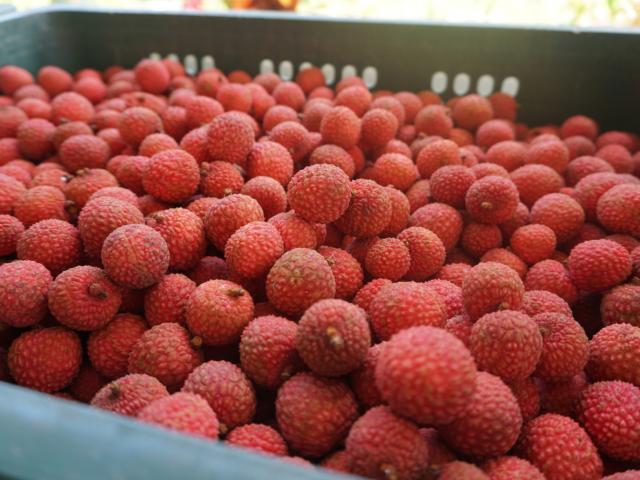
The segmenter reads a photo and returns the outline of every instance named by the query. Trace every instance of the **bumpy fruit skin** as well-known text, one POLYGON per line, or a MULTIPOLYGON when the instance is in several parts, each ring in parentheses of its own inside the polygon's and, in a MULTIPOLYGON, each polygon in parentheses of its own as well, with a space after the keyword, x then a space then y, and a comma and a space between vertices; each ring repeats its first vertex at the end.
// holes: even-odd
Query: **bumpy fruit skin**
POLYGON ((253 386, 239 367, 227 361, 209 361, 195 368, 186 380, 181 391, 198 395, 205 399, 216 414, 220 423, 220 431, 225 432, 236 427, 250 422, 255 414, 256 402, 253 386))
POLYGON ((530 290, 525 292, 522 303, 519 310, 520 311, 532 317, 544 313, 558 313, 571 318, 573 315, 571 308, 566 301, 554 293, 544 290, 530 290))
POLYGON ((241 426, 234 429, 228 434, 225 440, 227 444, 265 454, 279 456, 284 456, 288 455, 287 445, 281 435, 274 429, 266 425, 258 424, 253 423, 241 426))
POLYGON ((483 470, 489 475, 490 480, 545 480, 544 475, 533 465, 527 461, 514 456, 504 456, 489 460, 482 465, 483 470))
POLYGON ((322 378, 310 373, 299 373, 285 382, 278 391, 276 402, 276 416, 280 431, 292 449, 310 457, 319 457, 329 452, 338 443, 344 439, 352 425, 358 416, 357 404, 353 394, 347 386, 339 380, 322 378))
POLYGON ((75 172, 83 168, 104 168, 111 155, 109 145, 102 139, 91 134, 87 135, 74 135, 63 142, 58 151, 60 162, 69 172, 75 172))
POLYGON ((108 187, 114 187, 118 186, 118 182, 115 177, 106 170, 100 169, 84 169, 77 172, 75 177, 70 180, 66 185, 64 189, 64 193, 68 199, 78 208, 83 208, 93 194, 100 189, 108 187))
POLYGON ((194 268, 199 260, 204 256, 206 249, 206 242, 203 222, 195 214, 184 208, 174 208, 152 213, 146 218, 146 224, 158 232, 166 242, 170 258, 169 266, 170 270, 185 271, 194 268))
POLYGON ((391 219, 392 209, 391 202, 385 188, 370 180, 359 179, 351 182, 351 200, 348 208, 340 218, 335 221, 335 226, 343 233, 354 236, 358 238, 366 238, 375 236, 383 231, 391 219))
POLYGON ((510 173, 510 178, 516 186, 519 193, 520 199, 527 207, 531 207, 538 199, 547 194, 554 193, 565 185, 563 177, 550 167, 543 165, 532 164, 520 167, 510 173))
POLYGON ((263 221, 265 220, 263 211, 258 202, 249 196, 241 194, 233 194, 221 199, 212 206, 206 216, 204 222, 206 235, 209 241, 215 245, 217 249, 223 251, 229 237, 241 227, 253 221, 263 221))
POLYGON ((368 250, 365 257, 365 268, 370 275, 374 278, 386 278, 396 282, 405 275, 409 269, 411 261, 411 256, 409 250, 403 241, 393 238, 387 238, 376 241, 368 250))
POLYGON ((25 327, 34 325, 41 321, 47 313, 47 293, 52 280, 51 274, 42 264, 29 260, 18 260, 0 265, 0 302, 3 306, 0 316, 0 322, 13 327, 25 327))
POLYGON ((441 297, 426 285, 415 282, 400 282, 383 286, 371 301, 368 309, 370 324, 377 338, 381 340, 387 340, 400 331, 410 327, 425 325, 437 327, 443 327, 446 320, 446 310, 445 305, 441 297))
POLYGON ((218 438, 219 424, 216 414, 201 396, 188 393, 180 392, 153 401, 138 413, 137 418, 142 421, 197 437, 202 437, 214 440, 218 438))
POLYGON ((177 203, 185 200, 195 193, 200 182, 200 175, 197 162, 189 153, 178 149, 171 149, 159 152, 152 157, 142 176, 142 183, 145 191, 160 200, 169 203, 177 203))
POLYGON ((263 176, 255 177, 246 182, 242 188, 241 193, 255 199, 263 209, 265 218, 268 219, 280 213, 286 212, 287 204, 287 196, 283 187, 274 178, 263 176))
POLYGON ((54 276, 59 273, 80 263, 82 248, 79 232, 74 226, 67 222, 55 219, 41 220, 27 229, 19 238, 16 246, 18 258, 22 260, 31 260, 43 264, 54 276))
POLYGON ((6 256, 14 254, 16 250, 16 244, 18 239, 24 231, 24 225, 16 218, 10 215, 6 215, 0 215, 0 256, 6 256))
POLYGON ((254 144, 247 158, 247 174, 250 179, 259 176, 267 176, 273 178, 278 181, 281 185, 286 186, 292 178, 294 163, 292 157, 285 147, 277 143, 269 141, 265 141, 254 144))
POLYGON ((162 131, 162 122, 159 116, 154 111, 144 107, 133 107, 127 109, 121 113, 118 123, 118 129, 123 140, 128 144, 135 148, 149 135, 162 131))
POLYGON ((546 225, 536 224, 530 224, 518 228, 512 235, 510 241, 510 245, 513 251, 528 264, 531 265, 550 257, 556 247, 556 237, 554 231, 546 225))
POLYGON ((101 256, 105 271, 117 284, 130 288, 139 289, 148 287, 160 281, 167 270, 170 262, 169 250, 165 241, 159 233, 151 227, 133 224, 120 227, 113 231, 104 241, 101 256))
POLYGON ((369 282, 359 289, 354 299, 353 303, 360 307, 368 313, 371 303, 379 291, 384 287, 393 283, 389 280, 385 279, 376 279, 369 282))
POLYGON ((518 448, 522 456, 538 468, 548 480, 597 480, 601 478, 603 469, 602 462, 595 447, 586 432, 574 421, 570 418, 555 414, 546 414, 533 419, 524 426, 518 448))
POLYGON ((112 231, 121 226, 128 224, 142 224, 144 220, 142 213, 135 206, 118 199, 107 197, 103 197, 95 198, 93 197, 82 209, 78 218, 78 226, 85 250, 88 255, 93 258, 99 257, 101 252, 103 243, 106 238, 112 231))
POLYGON ((464 279, 462 286, 464 308, 473 322, 485 314, 501 309, 517 310, 520 306, 524 293, 524 285, 516 272, 507 266, 494 262, 485 262, 473 267, 464 279))
POLYGON ((196 283, 184 275, 180 274, 169 274, 164 276, 160 282, 146 291, 144 295, 144 307, 145 317, 151 326, 169 322, 185 325, 185 306, 190 296, 196 288, 196 283))
POLYGON ((56 277, 49 289, 48 296, 49 309, 56 319, 63 325, 76 330, 87 331, 97 330, 103 327, 113 318, 120 308, 122 299, 120 289, 110 281, 104 271, 96 267, 88 266, 78 266, 65 271, 56 277))
POLYGON ((405 276, 409 280, 422 281, 432 276, 440 270, 444 263, 446 254, 444 244, 436 234, 430 230, 420 227, 409 227, 401 232, 398 236, 398 239, 404 242, 408 247, 411 259, 410 266, 405 276))
POLYGON ((87 342, 87 352, 94 368, 101 374, 110 379, 114 379, 124 376, 127 372, 128 357, 133 347, 137 341, 148 328, 143 317, 131 314, 122 314, 117 316, 102 329, 92 332, 87 342))
POLYGON ((381 406, 370 409, 353 424, 346 441, 346 448, 347 454, 351 461, 351 469, 353 473, 371 478, 400 478, 410 480, 417 480, 424 477, 427 471, 429 463, 429 451, 417 427, 408 421, 397 416, 387 407, 381 406))
POLYGON ((607 476, 602 478, 602 480, 637 480, 640 476, 640 470, 626 470, 626 471, 613 474, 607 476))
POLYGON ((523 380, 533 373, 542 352, 543 340, 537 325, 528 315, 511 310, 505 310, 484 315, 473 326, 470 339, 470 348, 479 369, 496 375, 506 382, 523 380))
POLYGON ((492 119, 494 114, 492 106, 488 99, 476 94, 471 94, 459 98, 455 103, 452 113, 453 121, 459 126, 468 130, 473 131, 482 124, 492 119))
POLYGON ((320 464, 320 466, 328 470, 335 472, 347 473, 351 473, 351 460, 349 456, 345 450, 339 450, 326 457, 320 464))
POLYGON ((539 378, 551 382, 561 382, 569 380, 583 369, 587 362, 589 351, 588 339, 582 327, 570 317, 560 313, 542 313, 534 317, 542 335, 543 341, 543 350, 535 374, 539 378))
POLYGON ((519 200, 518 190, 513 182, 507 179, 493 175, 489 175, 478 180, 472 184, 466 193, 465 200, 466 209, 473 219, 481 223, 494 224, 499 224, 508 220, 512 217, 517 208, 519 200))
POLYGON ((388 195, 392 207, 392 211, 390 220, 385 228, 381 233, 382 236, 393 236, 398 234, 407 226, 410 213, 410 205, 406 195, 402 192, 391 187, 387 187, 386 191, 388 195))
POLYGON ((358 291, 362 286, 364 277, 361 265, 352 255, 342 249, 326 246, 320 246, 318 251, 327 261, 332 271, 336 285, 336 290, 335 297, 347 300, 350 300, 358 291))
POLYGON ((589 357, 586 372, 593 381, 616 380, 628 382, 640 387, 640 328, 625 323, 606 326, 592 337, 589 347, 589 357))
POLYGON ((99 391, 95 395, 91 402, 92 406, 123 415, 135 417, 144 408, 155 400, 168 396, 169 394, 165 386, 152 376, 144 374, 129 374, 111 382, 106 385, 99 391))
POLYGON ((225 280, 210 280, 198 286, 189 297, 185 306, 185 315, 186 323, 190 331, 201 338, 203 343, 207 345, 230 345, 239 339, 243 329, 253 319, 254 309, 254 304, 250 294, 238 284, 225 280))
POLYGON ((443 266, 438 272, 435 278, 448 281, 460 287, 462 287, 464 277, 469 270, 471 270, 472 266, 464 263, 457 263, 449 263, 443 266))
POLYGON ((477 386, 462 415, 451 423, 441 427, 439 431, 446 442, 458 451, 471 456, 480 457, 503 455, 507 453, 515 443, 519 436, 522 425, 522 417, 518 403, 508 386, 502 382, 499 378, 484 372, 479 372, 477 376, 477 386))
POLYGON ((449 423, 463 414, 476 389, 477 372, 472 356, 462 342, 447 332, 438 328, 426 326, 408 328, 395 335, 385 346, 380 354, 376 367, 376 384, 382 395, 393 411, 421 423, 440 425, 449 423))
POLYGON ((375 163, 373 169, 373 179, 382 186, 391 186, 403 192, 409 189, 418 178, 418 172, 411 158, 399 153, 385 153, 378 158, 375 163))
POLYGON ((467 480, 489 480, 489 477, 478 467, 473 464, 457 460, 443 464, 439 469, 439 474, 437 478, 440 480, 458 480, 462 479, 467 480))
POLYGON ((320 131, 323 143, 330 144, 334 144, 343 148, 348 149, 356 145, 360 139, 361 131, 361 121, 353 111, 346 107, 342 106, 336 106, 330 110, 324 115, 320 124, 320 131))
POLYGON ((281 317, 267 315, 253 320, 243 331, 240 342, 240 361, 244 372, 258 385, 273 389, 278 387, 281 383, 289 378, 298 370, 301 363, 295 348, 296 336, 298 327, 296 323, 281 317))
POLYGON ((383 399, 376 385, 375 376, 375 371, 379 355, 387 342, 383 342, 371 346, 367 352, 364 361, 360 367, 352 372, 350 376, 350 380, 351 386, 360 404, 368 408, 374 407, 383 403, 383 399))
POLYGON ((410 216, 409 225, 426 228, 436 234, 442 242, 447 252, 452 250, 458 242, 463 229, 463 220, 461 214, 454 208, 448 205, 440 203, 432 203, 419 208, 410 216))
POLYGON ((331 268, 323 256, 310 249, 297 248, 285 253, 274 265, 269 272, 266 282, 266 292, 270 303, 281 312, 291 315, 301 315, 309 306, 322 299, 335 297, 336 284, 331 268))
POLYGON ((203 360, 202 352, 195 347, 199 342, 193 341, 187 330, 175 323, 164 323, 151 328, 143 333, 132 349, 128 359, 128 373, 144 373, 155 377, 170 390, 174 391, 180 387, 194 368, 201 364, 203 360))
POLYGON ((614 288, 603 296, 600 306, 601 319, 605 326, 617 323, 628 323, 637 327, 640 326, 640 286, 628 284, 614 288))
POLYGON ((601 452, 614 459, 634 462, 640 460, 640 389, 630 383, 614 381, 596 383, 588 387, 584 392, 578 406, 578 410, 580 421, 583 426, 601 452))
MULTIPOLYGON (((314 249, 318 244, 315 225, 298 216, 293 210, 276 215, 269 219, 269 224, 273 226, 276 230, 283 243, 285 252, 294 248, 307 248, 314 249)), ((277 260, 276 257, 273 261, 277 260)))
POLYGON ((301 358, 312 371, 319 375, 326 376, 341 376, 350 372, 359 367, 363 362, 371 343, 370 331, 365 312, 360 308, 343 300, 326 299, 317 302, 308 308, 300 320, 297 332, 296 343, 296 348, 301 358))
POLYGON ((244 166, 246 162, 247 155, 249 154, 254 143, 254 132, 250 123, 232 112, 229 112, 216 116, 208 127, 208 152, 212 160, 220 160, 244 166))
POLYGON ((431 194, 434 200, 440 202, 450 205, 456 208, 463 208, 467 191, 476 180, 476 177, 470 169, 461 165, 453 165, 442 167, 434 172, 430 179, 431 194))
POLYGON ((566 268, 559 262, 555 260, 545 260, 532 266, 527 273, 525 284, 527 291, 536 290, 545 290, 554 293, 563 299, 570 305, 574 304, 578 298, 578 291, 566 268))
POLYGON ((587 292, 599 292, 615 286, 621 283, 630 275, 632 267, 630 255, 626 248, 617 243, 606 239, 583 242, 572 249, 568 259, 568 267, 571 278, 578 288, 587 292))
POLYGON ((336 166, 324 164, 308 166, 294 175, 288 187, 287 197, 292 209, 303 218, 310 222, 323 223, 330 223, 340 218, 349 206, 352 193, 352 185, 349 181, 349 177, 340 169, 336 166))
POLYGON ((552 193, 544 196, 537 200, 531 209, 530 218, 531 223, 535 223, 545 225, 554 231, 558 243, 562 244, 578 234, 584 224, 585 218, 585 214, 580 204, 572 198, 566 195, 558 193, 552 193))
POLYGON ((423 179, 429 179, 440 167, 451 165, 461 165, 462 161, 458 147, 455 143, 450 140, 435 140, 428 143, 423 147, 419 151, 415 157, 416 166, 420 175, 423 179))
POLYGON ((13 213, 17 219, 21 221, 25 227, 29 227, 37 222, 48 219, 52 219, 67 220, 68 216, 65 210, 65 197, 63 193, 55 187, 47 186, 38 186, 28 190, 13 203, 13 213))
POLYGON ((238 167, 233 164, 222 161, 215 161, 200 164, 201 172, 200 192, 207 197, 214 197, 219 198, 232 193, 239 193, 244 183, 244 180, 238 167))
POLYGON ((488 252, 495 249, 499 249, 503 243, 502 234, 500 228, 496 225, 490 225, 479 223, 468 223, 463 230, 460 244, 465 252, 476 258, 482 258, 488 252))
POLYGON ((633 214, 640 204, 640 186, 636 184, 625 184, 615 186, 602 195, 598 201, 596 209, 597 217, 601 225, 609 231, 619 233, 626 233, 636 237, 640 236, 640 222, 633 214))
POLYGON ((7 362, 10 373, 17 384, 40 391, 50 393, 55 392, 69 385, 79 371, 82 359, 82 349, 79 337, 76 333, 62 327, 50 327, 25 332, 12 343, 8 351, 7 362))

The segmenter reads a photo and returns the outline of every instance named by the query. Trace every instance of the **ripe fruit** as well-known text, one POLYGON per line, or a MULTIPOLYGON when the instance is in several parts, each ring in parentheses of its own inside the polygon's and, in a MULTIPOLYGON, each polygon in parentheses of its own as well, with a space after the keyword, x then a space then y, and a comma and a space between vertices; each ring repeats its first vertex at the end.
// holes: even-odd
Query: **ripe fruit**
POLYGON ((368 249, 365 259, 365 270, 374 278, 386 278, 393 281, 397 281, 401 278, 408 272, 411 261, 410 251, 402 240, 393 238, 379 239, 368 249))
POLYGON ((517 228, 511 237, 510 241, 510 245, 513 251, 528 264, 531 265, 550 257, 556 248, 556 236, 553 230, 545 225, 534 223, 517 228))
POLYGON ((593 381, 616 380, 628 382, 640 387, 640 328, 623 323, 604 327, 592 337, 589 346, 589 357, 586 372, 593 381))
POLYGON ((306 310, 299 323, 296 340, 296 348, 301 358, 314 373, 325 376, 340 376, 350 372, 362 364, 369 348, 371 341, 369 327, 365 313, 362 309, 343 300, 326 299, 318 301, 306 310))
POLYGON ((539 164, 548 166, 562 175, 566 170, 569 160, 569 151, 563 142, 555 140, 541 141, 531 144, 526 152, 524 160, 526 164, 539 164))
POLYGON ((196 283, 187 277, 181 274, 169 274, 164 276, 161 281, 146 291, 144 295, 144 307, 145 317, 151 326, 169 322, 185 325, 185 306, 190 296, 196 288, 196 283))
POLYGON ((152 157, 143 173, 142 182, 145 191, 159 200, 169 203, 178 203, 185 200, 196 192, 200 181, 200 176, 197 162, 191 155, 184 151, 176 149, 170 149, 158 153, 152 157))
POLYGON ((78 230, 71 224, 61 220, 51 219, 41 221, 32 225, 21 235, 16 244, 17 256, 19 260, 33 260, 45 266, 54 275, 77 265, 80 261, 82 246, 78 230))
POLYGON ((296 248, 285 253, 274 265, 269 272, 266 281, 266 293, 270 303, 278 310, 288 315, 300 315, 310 306, 316 302, 325 298, 333 298, 335 294, 336 284, 330 267, 322 255, 312 250, 303 248, 296 248))
POLYGON ((162 131, 162 122, 158 114, 148 108, 142 107, 132 107, 123 111, 120 115, 118 123, 118 129, 123 140, 128 144, 135 148, 149 135, 162 131))
POLYGON ((104 327, 91 333, 87 342, 87 351, 93 367, 101 374, 110 379, 114 379, 124 376, 127 372, 127 363, 130 352, 137 341, 147 329, 147 325, 142 317, 131 314, 122 314, 117 316, 104 327))
POLYGON ((461 214, 454 208, 441 203, 432 203, 419 208, 411 216, 409 220, 409 225, 426 228, 436 234, 442 242, 446 251, 450 251, 457 243, 463 229, 463 220, 461 214))
POLYGON ((265 221, 264 214, 258 202, 249 196, 241 194, 232 194, 221 199, 212 205, 205 217, 204 225, 207 239, 216 246, 219 250, 223 251, 229 237, 241 227, 253 221, 265 221))
POLYGON ((250 123, 232 112, 227 112, 215 117, 208 128, 208 152, 212 160, 220 160, 244 166, 248 155, 254 143, 254 132, 250 123))
POLYGON ((468 130, 475 130, 477 127, 493 118, 494 113, 491 103, 485 98, 479 95, 473 94, 460 97, 453 108, 452 115, 454 122, 459 126, 468 130))
MULTIPOLYGON (((361 141, 366 145, 370 147, 380 147, 385 145, 395 137, 398 129, 398 120, 394 114, 386 110, 379 108, 373 108, 365 113, 362 117, 361 124, 361 141)), ((339 98, 337 98, 337 104, 339 104, 339 98)))
POLYGON ((545 480, 544 475, 533 465, 527 461, 514 456, 504 456, 489 460, 482 465, 483 469, 489 476, 490 480, 511 480, 515 479, 522 480, 545 480))
POLYGON ((335 145, 321 145, 314 149, 309 158, 309 165, 322 164, 329 164, 337 166, 347 174, 349 178, 353 178, 356 168, 353 157, 344 149, 335 145))
POLYGON ((554 293, 544 290, 529 290, 525 292, 519 311, 520 311, 532 317, 544 313, 558 313, 566 316, 570 318, 573 316, 572 310, 566 301, 554 293))
POLYGON ((490 225, 479 223, 468 223, 463 230, 460 243, 464 251, 476 258, 481 258, 485 261, 484 255, 491 250, 498 249, 502 246, 502 234, 500 228, 495 225, 490 225))
POLYGON ((218 439, 219 424, 216 414, 202 397, 194 394, 180 392, 155 400, 145 407, 138 413, 137 418, 141 421, 198 437, 213 439, 218 439))
POLYGON ((288 184, 293 174, 293 160, 287 149, 278 143, 267 141, 254 144, 248 155, 246 168, 248 177, 253 178, 259 176, 266 176, 274 179, 284 186, 288 184))
MULTIPOLYGON (((311 223, 298 216, 294 211, 290 210, 276 215, 269 219, 268 224, 276 229, 283 244, 284 251, 288 251, 294 248, 307 248, 314 249, 318 244, 315 226, 311 223)), ((276 261, 283 252, 281 250, 269 267, 276 261)))
POLYGON ((382 404, 383 400, 379 391, 376 385, 375 376, 375 370, 380 353, 386 342, 382 342, 374 345, 369 348, 362 364, 359 368, 353 371, 350 376, 351 386, 359 402, 365 407, 370 408, 382 404))
POLYGON ((490 175, 474 182, 468 190, 466 194, 465 201, 466 209, 473 219, 481 223, 494 224, 500 224, 510 219, 516 211, 518 205, 519 199, 518 191, 515 184, 508 179, 496 176, 490 175))
POLYGON ((577 234, 583 226, 585 219, 584 211, 578 202, 566 195, 558 193, 553 193, 544 196, 537 200, 531 208, 530 217, 531 223, 541 224, 551 228, 554 232, 558 243, 562 244, 577 234))
POLYGON ((551 168, 544 165, 531 164, 520 167, 510 173, 510 177, 512 181, 516 186, 521 200, 527 207, 531 207, 537 200, 547 194, 558 192, 565 185, 564 178, 551 168))
POLYGON ((504 310, 483 315, 473 326, 470 338, 470 350, 473 355, 479 369, 496 375, 506 382, 523 380, 532 374, 535 369, 543 349, 543 339, 537 325, 528 315, 511 310, 504 310))
POLYGON ((129 374, 111 382, 106 385, 99 391, 95 395, 91 402, 92 406, 123 415, 136 417, 140 411, 155 400, 168 396, 169 394, 165 386, 152 376, 144 374, 129 374))
POLYGON ((351 182, 351 200, 348 207, 341 217, 336 220, 334 224, 339 230, 345 234, 361 238, 374 237, 383 231, 391 219, 392 209, 391 202, 385 188, 370 180, 360 179, 351 182))
POLYGON ((75 135, 65 140, 59 147, 58 152, 60 162, 69 172, 75 172, 84 168, 104 168, 111 155, 109 145, 102 139, 91 134, 83 134, 79 135, 75 135))
POLYGON ((466 194, 471 185, 476 181, 476 177, 470 169, 461 165, 452 165, 442 167, 435 171, 430 179, 431 195, 435 201, 444 203, 460 209, 464 207, 466 194))
POLYGON ((250 422, 254 416, 256 405, 255 393, 251 384, 239 367, 227 361, 209 361, 195 368, 187 378, 181 391, 198 395, 205 399, 216 414, 220 423, 220 431, 224 433, 236 427, 250 422))
POLYGON ((96 267, 86 266, 78 266, 67 270, 58 275, 49 288, 48 297, 49 309, 56 319, 63 325, 76 330, 89 331, 100 329, 112 319, 118 311, 122 301, 120 289, 108 279, 104 271, 96 267))
POLYGON ((624 184, 615 186, 603 194, 598 201, 596 211, 598 220, 602 226, 611 232, 621 233, 625 233, 636 237, 640 236, 640 222, 633 214, 640 204, 640 186, 635 184, 624 184))
POLYGON ((339 380, 323 378, 307 372, 297 374, 285 382, 278 391, 276 402, 276 417, 280 431, 292 449, 310 457, 319 457, 329 452, 338 443, 344 439, 358 415, 357 405, 353 394, 347 386, 339 380))
POLYGON ((570 305, 574 304, 578 298, 577 288, 563 264, 555 260, 544 260, 532 266, 527 273, 525 281, 525 286, 527 291, 536 290, 544 290, 556 294, 564 300, 570 305))
POLYGON ((440 167, 451 165, 460 165, 462 162, 458 146, 450 140, 435 140, 425 145, 415 157, 416 166, 420 175, 423 179, 429 179, 440 167))
POLYGON ((461 341, 447 332, 438 328, 426 326, 407 328, 394 336, 381 351, 376 367, 376 383, 383 397, 394 411, 420 423, 440 425, 449 423, 463 414, 476 389, 477 372, 472 356, 461 341), (419 370, 414 367, 421 364, 419 370))
POLYGON ((52 280, 51 274, 42 264, 29 260, 18 260, 0 265, 0 302, 3 306, 0 316, 0 322, 13 327, 25 327, 34 325, 41 321, 47 313, 47 293, 52 280))
POLYGON ((201 341, 190 337, 189 332, 181 326, 175 323, 165 323, 155 326, 144 332, 132 348, 128 360, 128 373, 144 373, 155 377, 171 391, 175 391, 181 386, 193 369, 202 363, 203 357, 198 347, 201 341))
POLYGON ((10 215, 0 215, 0 256, 8 256, 14 254, 16 250, 16 245, 19 238, 24 231, 24 226, 18 219, 10 215))
POLYGON ((320 126, 320 131, 323 143, 336 145, 345 149, 349 149, 357 144, 360 138, 361 132, 361 121, 351 109, 343 106, 335 106, 323 116, 320 126))
POLYGON ((640 286, 627 284, 617 287, 605 294, 600 305, 600 309, 602 321, 605 326, 617 323, 629 323, 635 326, 640 326, 639 306, 640 294, 640 286))
POLYGON ((78 373, 82 359, 82 349, 79 337, 75 332, 62 327, 50 327, 28 331, 22 334, 12 343, 7 355, 7 364, 12 377, 17 384, 40 391, 50 393, 58 391, 69 385, 78 373))
POLYGON ((58 95, 51 101, 52 113, 52 122, 57 125, 70 121, 81 121, 88 124, 94 115, 94 108, 90 101, 83 96, 73 92, 66 92, 58 95))
POLYGON ((623 282, 631 274, 631 259, 628 250, 618 243, 603 239, 583 242, 572 249, 568 259, 569 274, 577 287, 582 290, 589 292, 599 292, 615 286, 623 282))
MULTIPOLYGON (((326 246, 319 246, 318 251, 327 261, 330 267, 336 283, 336 290, 335 297, 347 300, 350 300, 358 291, 362 287, 363 281, 363 272, 360 263, 350 254, 342 249, 326 246)), ((358 305, 363 308, 358 302, 354 301, 358 305)))
POLYGON ((265 454, 280 456, 284 456, 288 455, 287 445, 281 435, 274 429, 269 426, 255 423, 237 427, 228 434, 225 440, 227 444, 265 454))
POLYGON ((132 224, 119 227, 108 235, 103 244, 101 256, 105 271, 117 284, 130 288, 146 288, 160 281, 169 266, 169 250, 165 241, 159 233, 149 226, 132 224))
POLYGON ((254 304, 250 294, 238 284, 224 280, 210 280, 198 286, 190 296, 185 306, 185 315, 186 323, 191 333, 200 337, 203 343, 207 345, 230 345, 239 339, 243 329, 253 319, 254 304))
POLYGON ((522 455, 541 471, 548 480, 597 480, 601 478, 603 469, 602 462, 595 447, 586 432, 574 421, 570 418, 555 414, 546 414, 533 419, 524 426, 518 448, 522 455))
POLYGON ((70 180, 66 185, 64 189, 64 193, 72 205, 80 209, 83 208, 93 194, 103 188, 110 187, 114 187, 118 186, 118 182, 115 177, 106 170, 100 169, 84 169, 77 172, 75 177, 70 180))
POLYGON ((412 186, 418 177, 418 173, 416 167, 410 158, 400 153, 386 153, 377 158, 374 165, 372 174, 375 181, 379 184, 385 186, 391 186, 401 191, 406 191, 412 186))
POLYGON ((494 262, 484 262, 472 268, 463 281, 462 287, 464 307, 471 320, 475 321, 485 314, 504 309, 517 310, 520 306, 524 293, 524 285, 516 272, 507 266, 494 262))
POLYGON ((160 60, 143 59, 136 65, 134 70, 136 82, 141 86, 144 91, 155 94, 161 94, 168 88, 170 80, 170 73, 166 66, 160 60))
POLYGON ((501 166, 510 172, 524 165, 527 148, 519 142, 509 140, 497 142, 489 148, 486 154, 488 162, 501 166))
POLYGON ((47 186, 39 186, 30 189, 16 199, 13 205, 13 213, 27 228, 40 221, 50 219, 67 220, 68 216, 66 209, 65 195, 55 187, 47 186))
POLYGON ((288 187, 287 196, 291 208, 295 210, 298 215, 310 222, 327 223, 335 221, 347 210, 352 194, 352 185, 349 181, 349 177, 339 168, 332 165, 319 164, 307 167, 295 174, 288 187))
POLYGON ((287 196, 283 187, 274 178, 263 176, 251 178, 241 189, 241 193, 255 199, 259 204, 263 210, 265 218, 268 219, 279 213, 283 213, 287 207, 287 196))
POLYGON ((427 473, 429 462, 429 451, 417 427, 408 421, 397 416, 387 407, 381 406, 370 409, 353 424, 346 441, 346 448, 347 454, 351 461, 351 469, 353 473, 371 478, 400 478, 410 480, 417 480, 421 478, 427 473))

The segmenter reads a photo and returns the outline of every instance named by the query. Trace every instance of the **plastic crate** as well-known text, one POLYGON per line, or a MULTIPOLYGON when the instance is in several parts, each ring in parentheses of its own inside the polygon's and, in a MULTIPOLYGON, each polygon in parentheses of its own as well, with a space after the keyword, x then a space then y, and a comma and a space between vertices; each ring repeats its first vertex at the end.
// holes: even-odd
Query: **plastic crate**
MULTIPOLYGON (((41 65, 54 64, 72 71, 84 67, 102 68, 114 64, 130 66, 146 55, 177 55, 191 72, 214 65, 224 70, 243 69, 253 74, 273 69, 288 78, 307 62, 323 67, 329 84, 346 75, 361 74, 372 88, 403 90, 435 89, 445 97, 475 91, 485 94, 502 89, 516 95, 521 106, 520 117, 531 125, 558 122, 570 114, 581 113, 597 118, 604 129, 638 129, 637 110, 640 103, 640 36, 632 30, 588 30, 496 27, 408 22, 383 22, 310 18, 280 14, 183 14, 55 8, 0 16, 0 64, 16 64, 35 72, 41 65)), ((134 422, 114 415, 0 382, 0 479, 42 480, 82 479, 105 480, 163 480, 185 478, 196 480, 326 479, 340 478, 315 469, 307 469, 134 422)))

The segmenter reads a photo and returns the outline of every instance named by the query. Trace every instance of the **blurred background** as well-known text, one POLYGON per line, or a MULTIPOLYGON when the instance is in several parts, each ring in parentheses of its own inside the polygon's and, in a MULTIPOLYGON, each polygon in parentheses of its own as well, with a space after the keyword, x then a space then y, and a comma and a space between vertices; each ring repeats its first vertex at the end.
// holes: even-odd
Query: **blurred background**
POLYGON ((640 26, 640 0, 74 0, 13 0, 13 4, 19 9, 29 9, 55 4, 70 4, 119 8, 162 10, 177 10, 186 9, 216 11, 232 8, 238 9, 251 8, 294 10, 302 14, 395 19, 413 19, 444 20, 454 22, 483 22, 517 24, 566 25, 587 26, 640 26))

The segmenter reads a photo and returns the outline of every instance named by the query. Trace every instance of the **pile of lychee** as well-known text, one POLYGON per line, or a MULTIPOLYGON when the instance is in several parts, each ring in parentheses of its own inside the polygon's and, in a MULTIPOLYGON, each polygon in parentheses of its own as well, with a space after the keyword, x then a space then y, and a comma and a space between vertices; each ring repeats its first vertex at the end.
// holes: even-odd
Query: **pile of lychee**
POLYGON ((370 91, 359 76, 343 78, 331 89, 320 69, 310 66, 288 82, 271 73, 222 72, 210 67, 191 77, 176 60, 142 60, 133 68, 83 69, 73 74, 54 66, 41 67, 36 76, 17 66, 0 67, 0 379, 210 441, 218 441, 311 468, 318 467, 386 480, 640 480, 640 137, 625 131, 602 131, 595 119, 576 114, 558 125, 531 126, 516 122, 517 101, 506 93, 453 97, 445 103, 433 92, 370 91))

